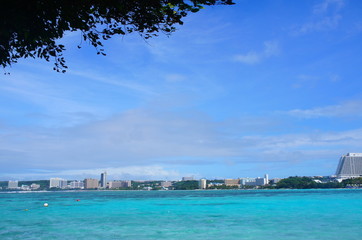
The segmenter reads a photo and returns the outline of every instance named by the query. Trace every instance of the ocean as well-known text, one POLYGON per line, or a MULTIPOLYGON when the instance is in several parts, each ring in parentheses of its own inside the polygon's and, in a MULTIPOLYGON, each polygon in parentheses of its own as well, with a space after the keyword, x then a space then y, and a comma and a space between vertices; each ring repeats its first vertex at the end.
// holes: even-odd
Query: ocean
POLYGON ((199 239, 232 240, 236 239, 255 240, 275 239, 280 240, 356 240, 362 238, 362 190, 345 189, 335 190, 231 190, 183 191, 94 191, 58 192, 0 193, 0 240, 27 239, 61 240, 78 239, 129 239, 136 240, 165 239, 190 240, 199 239), (48 203, 49 207, 44 207, 43 203, 48 203))

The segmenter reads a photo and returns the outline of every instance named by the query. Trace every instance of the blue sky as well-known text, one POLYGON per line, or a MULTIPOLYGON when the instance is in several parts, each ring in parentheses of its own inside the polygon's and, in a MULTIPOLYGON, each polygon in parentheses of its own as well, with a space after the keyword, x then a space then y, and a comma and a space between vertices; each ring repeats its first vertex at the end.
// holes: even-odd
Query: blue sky
POLYGON ((64 177, 70 179, 97 176, 106 169, 112 179, 179 179, 183 176, 214 178, 256 177, 268 173, 272 177, 323 175, 334 174, 340 156, 346 152, 362 152, 362 58, 360 54, 362 49, 362 1, 340 0, 289 1, 267 0, 261 1, 239 1, 233 6, 212 6, 185 18, 185 24, 169 37, 163 35, 146 41, 136 34, 113 38, 105 42, 106 57, 96 55, 96 50, 84 42, 79 51, 80 33, 74 32, 60 40, 67 48, 65 55, 69 69, 65 75, 52 70, 53 65, 42 60, 25 59, 7 69, 12 74, 0 76, 0 179, 46 179, 50 177, 64 177))

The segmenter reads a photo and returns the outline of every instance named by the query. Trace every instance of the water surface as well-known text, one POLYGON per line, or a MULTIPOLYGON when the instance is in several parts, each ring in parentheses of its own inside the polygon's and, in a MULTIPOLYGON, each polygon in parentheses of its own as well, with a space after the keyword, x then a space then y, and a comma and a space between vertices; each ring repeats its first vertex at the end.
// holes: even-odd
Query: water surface
POLYGON ((42 239, 46 240, 85 239, 133 239, 137 240, 162 239, 182 239, 186 240, 201 239, 239 239, 262 240, 268 239, 289 240, 315 239, 322 240, 351 240, 360 239, 362 235, 362 190, 227 190, 225 191, 99 191, 77 192, 9 193, 0 193, 0 239, 42 239), (49 203, 49 207, 42 207, 45 202, 49 203))

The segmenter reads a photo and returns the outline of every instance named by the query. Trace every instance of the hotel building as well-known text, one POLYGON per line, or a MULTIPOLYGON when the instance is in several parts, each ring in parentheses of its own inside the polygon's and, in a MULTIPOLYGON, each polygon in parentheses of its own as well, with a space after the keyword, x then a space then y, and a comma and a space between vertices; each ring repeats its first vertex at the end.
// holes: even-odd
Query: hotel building
POLYGON ((132 187, 131 186, 131 181, 110 181, 109 184, 109 189, 124 188, 132 187))
POLYGON ((18 181, 8 181, 8 189, 18 189, 18 181))
POLYGON ((199 184, 199 188, 202 189, 206 189, 207 187, 207 180, 205 179, 200 179, 199 184))
POLYGON ((107 173, 105 172, 103 173, 101 173, 100 184, 100 188, 106 188, 107 186, 107 173))
POLYGON ((96 179, 88 178, 84 180, 84 188, 87 189, 94 189, 98 188, 99 184, 99 181, 96 179))
POLYGON ((362 153, 346 153, 348 154, 344 155, 340 158, 338 166, 336 171, 337 179, 341 180, 351 178, 362 177, 362 153))
POLYGON ((59 188, 63 189, 67 187, 67 180, 60 178, 50 178, 49 188, 59 188))

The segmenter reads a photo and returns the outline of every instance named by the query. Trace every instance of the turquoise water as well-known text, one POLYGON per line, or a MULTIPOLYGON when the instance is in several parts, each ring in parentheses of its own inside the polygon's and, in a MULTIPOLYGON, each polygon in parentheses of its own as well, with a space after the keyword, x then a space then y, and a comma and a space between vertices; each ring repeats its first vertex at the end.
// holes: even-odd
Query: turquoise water
POLYGON ((45 239, 49 240, 88 239, 179 239, 189 240, 198 239, 239 239, 262 240, 268 239, 289 240, 328 240, 353 240, 362 238, 362 190, 254 190, 250 191, 236 190, 226 191, 106 191, 72 192, 16 193, 0 193, 0 239, 45 239), (49 207, 42 207, 45 202, 49 203, 49 207))

